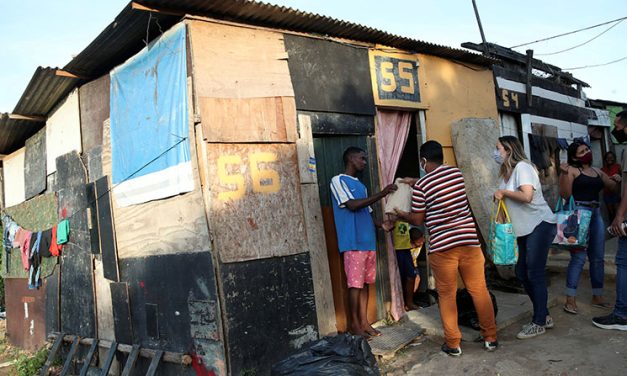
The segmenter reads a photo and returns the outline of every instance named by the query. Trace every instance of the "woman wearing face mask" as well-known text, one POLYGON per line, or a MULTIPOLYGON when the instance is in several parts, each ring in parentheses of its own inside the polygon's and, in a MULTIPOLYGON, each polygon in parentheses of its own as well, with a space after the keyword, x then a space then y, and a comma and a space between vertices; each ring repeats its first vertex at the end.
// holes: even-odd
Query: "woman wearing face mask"
POLYGON ((611 178, 599 169, 592 167, 592 152, 586 144, 576 140, 567 148, 567 163, 562 163, 560 167, 561 172, 559 181, 561 197, 568 200, 572 194, 577 208, 592 211, 589 232, 588 246, 584 251, 571 252, 571 258, 567 269, 566 290, 566 302, 563 308, 567 313, 578 314, 576 302, 576 291, 587 254, 590 265, 590 275, 592 290, 592 306, 600 308, 609 308, 608 304, 603 301, 605 228, 599 205, 599 194, 604 188, 615 189, 616 182, 620 180, 620 175, 615 175, 611 178))
POLYGON ((548 250, 556 234, 556 224, 555 216, 544 199, 538 174, 534 165, 529 161, 519 140, 512 136, 503 136, 498 139, 494 155, 495 159, 501 166, 499 174, 500 180, 499 188, 494 195, 495 199, 504 200, 511 218, 513 229, 517 237, 519 256, 515 269, 517 278, 521 281, 533 305, 533 311, 532 322, 523 326, 522 330, 517 334, 517 338, 522 339, 531 338, 545 333, 545 329, 554 327, 553 321, 549 313, 547 305, 548 296, 545 270, 548 254, 548 250))

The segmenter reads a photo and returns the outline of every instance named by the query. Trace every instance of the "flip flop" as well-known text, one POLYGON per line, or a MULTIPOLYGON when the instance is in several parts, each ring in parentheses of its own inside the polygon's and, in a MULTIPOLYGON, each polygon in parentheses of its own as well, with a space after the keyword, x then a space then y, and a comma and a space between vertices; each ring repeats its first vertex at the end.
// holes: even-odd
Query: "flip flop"
POLYGON ((367 330, 366 331, 367 334, 371 337, 377 337, 382 335, 382 333, 376 329, 373 328, 371 332, 367 330))
POLYGON ((577 308, 570 304, 566 304, 563 306, 563 310, 568 313, 576 315, 577 314, 578 314, 577 308))
POLYGON ((612 308, 612 306, 611 304, 606 302, 601 302, 603 303, 594 303, 593 302, 592 307, 604 309, 608 309, 612 308))

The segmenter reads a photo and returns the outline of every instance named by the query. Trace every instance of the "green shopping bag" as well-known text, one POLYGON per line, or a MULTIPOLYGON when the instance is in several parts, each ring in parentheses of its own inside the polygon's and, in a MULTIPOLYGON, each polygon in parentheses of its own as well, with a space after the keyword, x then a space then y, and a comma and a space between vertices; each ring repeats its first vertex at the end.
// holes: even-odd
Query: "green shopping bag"
POLYGON ((495 265, 513 265, 517 263, 518 255, 518 248, 516 238, 506 206, 503 200, 499 200, 498 205, 493 204, 491 220, 490 221, 490 234, 488 248, 488 254, 495 265), (499 217, 501 210, 503 211, 504 219, 501 224, 499 217), (495 212, 495 207, 497 208, 495 212))

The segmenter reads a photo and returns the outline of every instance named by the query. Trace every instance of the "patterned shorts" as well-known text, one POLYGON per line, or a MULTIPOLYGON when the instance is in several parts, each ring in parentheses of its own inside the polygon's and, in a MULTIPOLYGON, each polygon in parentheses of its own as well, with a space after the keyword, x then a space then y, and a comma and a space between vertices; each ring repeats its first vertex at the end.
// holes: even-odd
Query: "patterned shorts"
POLYGON ((364 288, 364 283, 371 284, 375 282, 376 272, 376 251, 343 251, 344 266, 347 282, 349 288, 364 288))

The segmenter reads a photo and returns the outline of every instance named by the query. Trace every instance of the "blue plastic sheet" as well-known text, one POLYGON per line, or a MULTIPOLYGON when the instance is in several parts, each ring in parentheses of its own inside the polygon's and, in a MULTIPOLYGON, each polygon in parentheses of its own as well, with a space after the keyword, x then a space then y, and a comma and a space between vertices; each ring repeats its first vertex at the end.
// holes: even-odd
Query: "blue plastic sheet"
POLYGON ((189 139, 186 57, 186 32, 184 24, 178 24, 137 54, 111 72, 110 101, 111 140, 112 160, 112 183, 118 186, 113 191, 119 205, 125 206, 162 198, 193 190, 193 183, 189 139))

